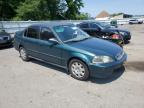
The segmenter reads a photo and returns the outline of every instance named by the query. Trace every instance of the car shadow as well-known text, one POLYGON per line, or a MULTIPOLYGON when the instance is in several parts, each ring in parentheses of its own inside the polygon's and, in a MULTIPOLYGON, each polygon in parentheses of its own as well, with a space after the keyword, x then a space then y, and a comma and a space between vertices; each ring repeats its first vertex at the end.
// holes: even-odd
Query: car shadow
POLYGON ((46 63, 42 61, 36 60, 31 58, 30 61, 31 62, 42 66, 48 68, 56 70, 60 72, 68 74, 67 70, 63 68, 57 66, 47 63, 46 63))
MULTIPOLYGON (((97 78, 89 77, 91 78, 87 81, 93 82, 91 83, 104 84, 109 83, 117 79, 124 73, 125 69, 125 68, 123 65, 122 67, 116 70, 115 71, 112 75, 107 78, 97 78)), ((66 69, 58 67, 59 66, 51 65, 51 64, 40 61, 33 59, 31 59, 30 62, 35 63, 39 65, 43 66, 47 68, 53 69, 66 74, 69 75, 69 73, 66 69)))
POLYGON ((1 45, 0 50, 10 49, 13 48, 13 45, 9 46, 4 46, 6 47, 2 46, 1 45))
POLYGON ((124 44, 126 45, 130 43, 130 41, 125 41, 124 44))
POLYGON ((131 70, 137 72, 144 72, 144 61, 130 61, 125 64, 126 68, 126 70, 131 70))
POLYGON ((94 77, 90 78, 90 80, 92 83, 102 84, 106 84, 116 80, 121 77, 125 70, 125 67, 123 66, 119 68, 120 69, 115 70, 113 74, 106 78, 92 78, 94 77))

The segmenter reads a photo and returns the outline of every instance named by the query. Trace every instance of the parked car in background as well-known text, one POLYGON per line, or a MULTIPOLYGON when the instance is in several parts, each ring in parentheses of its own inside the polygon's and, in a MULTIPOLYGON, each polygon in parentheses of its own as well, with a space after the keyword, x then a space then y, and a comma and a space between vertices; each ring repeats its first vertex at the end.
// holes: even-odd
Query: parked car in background
POLYGON ((87 22, 83 22, 79 24, 78 23, 78 27, 79 27, 90 35, 96 37, 109 40, 116 43, 121 46, 122 46, 122 44, 130 40, 131 38, 131 33, 129 31, 120 29, 118 28, 111 27, 109 24, 100 22, 93 22, 89 21, 87 22))
POLYGON ((111 20, 110 23, 111 26, 117 28, 118 28, 118 24, 117 20, 111 20))
POLYGON ((129 24, 142 24, 144 22, 142 20, 138 19, 131 19, 130 21, 129 19, 129 24))
POLYGON ((9 35, 6 31, 5 33, 5 30, 0 30, 0 47, 6 47, 14 45, 13 44, 13 39, 10 35, 10 33, 9 35))
POLYGON ((117 45, 111 42, 96 38, 91 37, 80 29, 74 25, 70 23, 48 22, 50 23, 32 25, 25 29, 24 31, 16 32, 14 42, 15 49, 19 51, 21 59, 25 61, 29 60, 29 58, 34 58, 42 61, 67 69, 69 73, 70 71, 71 76, 79 80, 85 80, 89 78, 89 76, 92 76, 102 78, 107 77, 113 73, 115 69, 120 68, 126 60, 127 56, 123 49, 117 45))
POLYGON ((100 25, 99 25, 98 21, 97 23, 95 22, 83 22, 77 25, 79 27, 90 35, 90 36, 100 38, 102 39, 111 41, 117 44, 122 47, 124 42, 123 41, 123 37, 117 33, 108 31, 107 31, 103 28, 110 28, 111 26, 111 25, 104 23, 100 25))

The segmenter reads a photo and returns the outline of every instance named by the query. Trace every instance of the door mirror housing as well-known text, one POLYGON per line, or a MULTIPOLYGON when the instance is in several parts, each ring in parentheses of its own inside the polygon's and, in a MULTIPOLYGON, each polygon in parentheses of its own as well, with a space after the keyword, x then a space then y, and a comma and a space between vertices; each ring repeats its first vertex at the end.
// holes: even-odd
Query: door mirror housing
POLYGON ((59 43, 58 40, 54 39, 56 38, 52 38, 48 40, 53 43, 55 45, 59 43))

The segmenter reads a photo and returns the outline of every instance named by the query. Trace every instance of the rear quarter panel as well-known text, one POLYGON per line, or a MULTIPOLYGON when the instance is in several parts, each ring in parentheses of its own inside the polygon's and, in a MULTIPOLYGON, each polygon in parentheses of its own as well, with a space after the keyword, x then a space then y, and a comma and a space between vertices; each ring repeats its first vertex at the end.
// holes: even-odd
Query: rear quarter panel
POLYGON ((14 40, 14 46, 16 50, 19 50, 19 47, 22 39, 23 33, 23 31, 19 31, 15 33, 14 40))

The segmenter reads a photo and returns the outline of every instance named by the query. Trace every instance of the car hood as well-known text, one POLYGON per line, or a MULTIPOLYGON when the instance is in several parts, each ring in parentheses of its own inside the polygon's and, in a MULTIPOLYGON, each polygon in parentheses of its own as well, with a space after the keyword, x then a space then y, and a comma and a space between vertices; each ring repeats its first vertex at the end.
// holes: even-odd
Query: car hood
POLYGON ((70 45, 72 47, 82 50, 87 51, 96 55, 107 55, 115 57, 115 56, 123 51, 122 48, 115 44, 111 42, 104 40, 96 38, 89 38, 91 39, 83 40, 81 41, 68 43, 68 45, 70 45))

